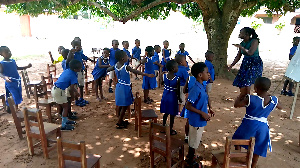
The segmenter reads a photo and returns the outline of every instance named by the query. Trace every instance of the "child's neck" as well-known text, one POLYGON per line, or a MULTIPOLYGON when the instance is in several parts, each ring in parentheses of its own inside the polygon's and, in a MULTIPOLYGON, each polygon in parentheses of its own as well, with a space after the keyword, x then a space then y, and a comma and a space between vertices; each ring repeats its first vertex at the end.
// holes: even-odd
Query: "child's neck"
POLYGON ((168 79, 173 79, 175 77, 175 73, 173 71, 169 71, 167 75, 168 79))
POLYGON ((200 78, 196 78, 196 79, 199 83, 203 84, 203 80, 200 78))
POLYGON ((5 58, 2 60, 9 61, 12 59, 10 58, 5 58))
POLYGON ((211 62, 213 61, 211 61, 207 59, 206 58, 207 61, 211 62))
POLYGON ((135 46, 138 48, 139 48, 139 46, 135 46))
POLYGON ((185 50, 184 49, 180 49, 180 51, 182 54, 185 50))
POLYGON ((269 95, 269 93, 267 92, 257 92, 257 95, 263 98, 270 96, 269 95))

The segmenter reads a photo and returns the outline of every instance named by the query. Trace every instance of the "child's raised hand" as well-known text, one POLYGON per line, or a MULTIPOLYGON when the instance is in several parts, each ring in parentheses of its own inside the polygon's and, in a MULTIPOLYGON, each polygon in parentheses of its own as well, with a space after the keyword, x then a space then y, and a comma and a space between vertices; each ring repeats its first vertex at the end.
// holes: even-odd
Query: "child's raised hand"
POLYGON ((27 67, 29 68, 33 66, 32 65, 30 62, 27 67))
POLYGON ((212 117, 216 116, 215 115, 215 112, 211 109, 209 109, 208 112, 211 116, 212 117))

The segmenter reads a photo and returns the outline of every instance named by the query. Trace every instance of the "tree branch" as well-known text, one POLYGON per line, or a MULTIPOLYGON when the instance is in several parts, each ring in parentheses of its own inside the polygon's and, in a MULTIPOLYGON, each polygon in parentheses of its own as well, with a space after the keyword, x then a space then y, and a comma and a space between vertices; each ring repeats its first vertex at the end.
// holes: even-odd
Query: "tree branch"
MULTIPOLYGON (((243 5, 241 9, 242 10, 254 7, 258 2, 258 0, 254 0, 256 1, 243 2, 243 5)), ((261 2, 264 1, 266 0, 261 0, 261 2)))
POLYGON ((102 6, 98 3, 90 1, 88 1, 89 6, 90 5, 93 5, 101 10, 105 13, 109 15, 109 16, 113 18, 114 21, 120 21, 120 18, 118 17, 114 14, 107 8, 103 6, 102 6))
POLYGON ((36 1, 41 1, 39 0, 0 0, 0 4, 4 5, 8 5, 20 3, 24 3, 36 1))

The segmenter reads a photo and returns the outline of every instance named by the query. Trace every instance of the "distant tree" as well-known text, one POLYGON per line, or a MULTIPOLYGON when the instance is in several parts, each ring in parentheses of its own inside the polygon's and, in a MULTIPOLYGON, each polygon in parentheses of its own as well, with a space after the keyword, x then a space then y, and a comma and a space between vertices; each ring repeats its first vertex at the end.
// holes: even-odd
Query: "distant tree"
POLYGON ((300 7, 300 0, 89 0, 91 1, 85 0, 0 0, 0 4, 8 5, 7 12, 16 12, 21 15, 28 14, 34 16, 44 13, 58 13, 63 17, 75 14, 79 11, 90 11, 92 15, 103 17, 108 16, 112 17, 114 21, 119 21, 125 23, 130 20, 137 20, 141 18, 148 19, 165 19, 170 13, 170 11, 180 11, 186 16, 195 20, 202 16, 202 18, 208 41, 208 49, 214 52, 216 56, 214 63, 216 71, 216 74, 222 77, 231 76, 232 74, 227 72, 227 49, 230 36, 240 16, 252 15, 263 6, 267 7, 266 13, 278 12, 283 14, 289 11, 294 11, 300 7))

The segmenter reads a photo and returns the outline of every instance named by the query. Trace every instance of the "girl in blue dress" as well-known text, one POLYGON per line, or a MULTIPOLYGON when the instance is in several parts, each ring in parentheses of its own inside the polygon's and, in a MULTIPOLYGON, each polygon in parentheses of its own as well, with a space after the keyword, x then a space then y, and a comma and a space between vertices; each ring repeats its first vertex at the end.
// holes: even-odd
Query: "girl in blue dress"
POLYGON ((166 65, 168 72, 168 74, 164 74, 163 81, 164 86, 164 90, 161 101, 160 110, 161 113, 164 113, 163 118, 163 124, 165 127, 168 116, 170 115, 170 126, 171 132, 170 130, 171 135, 176 135, 177 133, 173 128, 175 115, 176 116, 178 113, 178 99, 180 102, 182 101, 180 97, 180 82, 179 77, 174 74, 178 71, 178 63, 174 60, 169 60, 166 65))
POLYGON ((229 72, 235 64, 240 60, 242 55, 244 55, 244 57, 238 73, 233 83, 233 86, 236 86, 240 88, 240 93, 244 96, 245 96, 250 93, 251 85, 254 84, 254 83, 257 78, 262 76, 263 67, 263 63, 259 55, 258 44, 259 46, 259 41, 258 36, 253 28, 245 27, 244 28, 240 30, 239 39, 240 37, 243 41, 239 44, 232 44, 235 46, 239 49, 238 53, 235 59, 232 64, 228 67, 229 72))
POLYGON ((109 62, 110 49, 106 48, 104 48, 103 51, 102 56, 97 59, 97 61, 96 66, 95 66, 93 71, 92 72, 93 78, 94 76, 95 84, 95 91, 96 99, 99 101, 103 100, 102 99, 106 100, 106 99, 103 95, 102 82, 107 74, 106 70, 110 67, 109 62), (98 89, 99 89, 100 94, 100 98, 98 94, 98 89))
POLYGON ((246 107, 246 113, 243 119, 241 124, 233 135, 232 139, 250 139, 250 137, 255 137, 255 142, 254 153, 252 161, 252 167, 256 167, 259 156, 266 157, 268 148, 272 150, 268 123, 267 118, 272 111, 277 107, 278 109, 282 109, 282 106, 280 105, 276 96, 271 96, 268 92, 271 85, 271 81, 267 78, 263 77, 260 77, 256 79, 254 86, 255 91, 257 94, 257 96, 253 95, 248 95, 244 98, 241 94, 235 101, 234 107, 246 107))
MULTIPOLYGON (((5 81, 6 98, 8 98, 10 95, 8 94, 11 94, 16 106, 22 102, 22 95, 21 78, 19 75, 17 70, 23 70, 31 67, 33 65, 29 63, 28 66, 22 67, 18 67, 15 61, 16 60, 10 59, 12 55, 10 50, 9 48, 5 46, 1 46, 0 49, 0 55, 4 57, 4 58, 0 63, 0 77, 2 77, 5 81)), ((8 109, 7 107, 7 112, 11 113, 10 112, 10 108, 8 107, 8 103, 6 102, 8 109)))
POLYGON ((163 57, 161 63, 163 65, 162 72, 166 72, 167 71, 166 64, 170 59, 171 53, 171 49, 168 49, 169 43, 166 39, 163 43, 164 47, 162 50, 162 55, 163 57))
POLYGON ((129 72, 131 72, 139 75, 151 77, 155 77, 155 75, 153 74, 149 74, 141 72, 137 70, 133 69, 129 66, 125 65, 125 64, 128 60, 128 58, 125 52, 120 50, 115 52, 115 57, 118 62, 115 65, 108 68, 107 71, 108 72, 115 70, 115 71, 118 81, 117 85, 116 83, 115 96, 115 100, 116 106, 119 106, 119 115, 120 113, 119 118, 117 125, 116 123, 116 128, 119 129, 126 128, 129 122, 125 122, 123 118, 128 107, 129 106, 133 103, 133 97, 131 87, 130 76, 129 72))
MULTIPOLYGON (((176 53, 180 55, 184 55, 184 56, 189 58, 191 62, 192 61, 194 63, 195 63, 187 51, 184 50, 185 46, 184 42, 183 44, 182 42, 179 46, 179 48, 180 50, 176 53)), ((190 69, 187 61, 186 60, 187 65, 186 63, 187 67, 186 68, 188 72, 190 69)))

